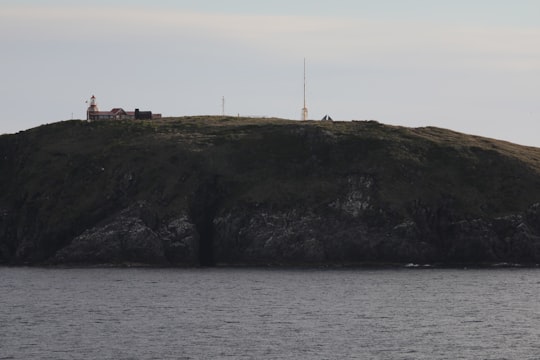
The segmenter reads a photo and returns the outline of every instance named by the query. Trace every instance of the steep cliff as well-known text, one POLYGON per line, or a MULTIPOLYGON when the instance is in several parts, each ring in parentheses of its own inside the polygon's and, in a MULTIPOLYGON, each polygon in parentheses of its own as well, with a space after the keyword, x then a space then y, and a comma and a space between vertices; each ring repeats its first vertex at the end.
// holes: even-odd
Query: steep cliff
POLYGON ((250 119, 219 117, 195 117, 146 121, 60 122, 0 138, 0 264, 111 264, 132 263, 187 266, 225 264, 351 264, 422 263, 441 264, 540 263, 540 149, 433 128, 407 128, 383 125, 373 121, 341 122, 302 122, 272 119, 250 119))

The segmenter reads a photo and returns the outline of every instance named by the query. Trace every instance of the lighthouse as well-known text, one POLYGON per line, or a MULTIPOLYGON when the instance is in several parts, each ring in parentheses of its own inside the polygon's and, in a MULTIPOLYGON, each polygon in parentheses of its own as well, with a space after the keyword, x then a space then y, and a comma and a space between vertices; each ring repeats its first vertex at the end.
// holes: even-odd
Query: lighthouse
POLYGON ((94 95, 93 94, 90 100, 89 105, 89 106, 87 110, 87 121, 90 121, 92 117, 93 114, 99 112, 99 110, 97 106, 96 99, 94 95))

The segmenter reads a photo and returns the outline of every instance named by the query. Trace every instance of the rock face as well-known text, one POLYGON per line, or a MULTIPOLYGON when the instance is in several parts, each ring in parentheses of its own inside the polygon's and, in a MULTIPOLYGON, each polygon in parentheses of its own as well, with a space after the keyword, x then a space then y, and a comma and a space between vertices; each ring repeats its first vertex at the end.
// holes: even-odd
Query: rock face
POLYGON ((51 262, 65 264, 110 264, 127 262, 132 263, 155 264, 164 264, 170 261, 174 263, 197 264, 198 242, 198 237, 194 227, 185 216, 174 220, 169 223, 159 227, 149 222, 145 218, 149 211, 144 203, 137 203, 134 207, 126 209, 115 216, 109 218, 106 222, 86 230, 80 235, 74 238, 70 244, 60 250, 51 258, 51 262))
POLYGON ((185 266, 240 265, 377 264, 451 264, 540 263, 540 159, 540 150, 433 128, 411 129, 387 126, 372 122, 298 122, 270 119, 240 119, 199 117, 143 122, 63 122, 0 138, 0 264, 143 264, 185 266))
MULTIPOLYGON (((268 209, 235 209, 214 220, 216 262, 227 264, 326 264, 372 264, 407 263, 430 264, 492 264, 497 263, 536 264, 540 258, 540 233, 534 229, 539 222, 529 222, 520 215, 515 215, 490 219, 459 219, 451 222, 443 215, 430 215, 429 219, 408 220, 398 224, 388 223, 380 227, 371 223, 372 219, 352 217, 346 212, 340 214, 329 211, 322 214, 311 212, 300 213, 295 209, 288 211, 272 211, 268 209)), ((535 211, 539 204, 533 204, 527 212, 535 211)))

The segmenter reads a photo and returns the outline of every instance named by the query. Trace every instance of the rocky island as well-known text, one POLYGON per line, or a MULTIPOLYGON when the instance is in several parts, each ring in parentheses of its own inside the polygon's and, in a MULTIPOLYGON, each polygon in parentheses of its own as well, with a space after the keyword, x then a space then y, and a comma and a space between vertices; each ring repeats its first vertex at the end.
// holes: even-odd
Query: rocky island
POLYGON ((540 149, 431 127, 411 128, 384 125, 374 121, 331 122, 304 122, 284 120, 202 116, 141 121, 64 121, 0 137, 0 264, 62 264, 73 265, 114 264, 142 264, 166 266, 267 265, 465 264, 515 263, 533 265, 540 263, 540 149))

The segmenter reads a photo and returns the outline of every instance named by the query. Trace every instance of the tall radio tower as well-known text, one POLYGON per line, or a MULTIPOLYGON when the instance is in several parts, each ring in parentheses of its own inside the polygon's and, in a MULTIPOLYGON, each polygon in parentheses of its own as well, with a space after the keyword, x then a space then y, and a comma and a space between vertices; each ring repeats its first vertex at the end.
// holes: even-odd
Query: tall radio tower
POLYGON ((302 116, 302 120, 304 121, 308 120, 308 110, 306 104, 306 62, 304 57, 304 87, 303 91, 304 91, 303 101, 302 116))

